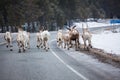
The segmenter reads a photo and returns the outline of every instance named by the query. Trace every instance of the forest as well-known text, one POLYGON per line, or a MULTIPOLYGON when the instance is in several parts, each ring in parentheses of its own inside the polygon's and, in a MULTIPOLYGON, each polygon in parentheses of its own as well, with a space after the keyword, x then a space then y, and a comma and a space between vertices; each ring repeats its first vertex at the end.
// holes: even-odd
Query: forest
POLYGON ((85 21, 88 18, 100 19, 99 18, 103 19, 116 17, 114 18, 120 18, 120 4, 119 6, 120 0, 0 0, 0 26, 1 32, 9 31, 10 28, 12 32, 17 31, 17 30, 18 27, 22 27, 22 25, 26 24, 28 25, 26 29, 27 31, 34 32, 41 28, 41 26, 45 26, 48 30, 56 30, 56 28, 63 28, 64 25, 69 25, 70 27, 70 21, 75 20, 85 21), (37 30, 36 28, 37 25, 37 30), (35 24, 36 22, 36 26, 35 24))

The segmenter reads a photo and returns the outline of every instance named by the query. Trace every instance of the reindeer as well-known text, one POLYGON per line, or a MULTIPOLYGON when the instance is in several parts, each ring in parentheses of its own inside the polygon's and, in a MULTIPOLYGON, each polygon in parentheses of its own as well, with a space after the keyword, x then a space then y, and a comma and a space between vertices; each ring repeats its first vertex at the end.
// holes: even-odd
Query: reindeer
POLYGON ((49 47, 49 43, 48 42, 50 38, 50 32, 46 29, 44 28, 46 27, 43 27, 43 31, 41 33, 42 45, 45 50, 48 51, 49 47))
POLYGON ((64 47, 65 49, 66 47, 69 51, 70 45, 70 36, 68 32, 66 33, 61 37, 63 37, 64 47))
POLYGON ((44 31, 41 30, 36 34, 37 38, 37 48, 41 47, 42 48, 43 47, 42 42, 42 38, 41 33, 44 31))
POLYGON ((79 39, 80 35, 78 31, 78 30, 75 29, 76 26, 71 27, 73 28, 66 28, 70 31, 68 31, 70 38, 70 42, 71 48, 73 46, 72 41, 75 41, 75 50, 79 50, 78 49, 80 45, 79 39))
POLYGON ((19 49, 19 52, 20 54, 22 49, 24 53, 26 50, 26 48, 30 48, 30 44, 29 43, 30 37, 29 33, 26 33, 28 32, 21 30, 23 29, 18 29, 17 40, 18 45, 19 49))
POLYGON ((63 47, 63 43, 62 45, 63 41, 63 35, 62 30, 58 30, 57 35, 57 44, 59 47, 63 47))
POLYGON ((88 24, 86 28, 83 27, 83 23, 82 25, 82 29, 83 33, 82 34, 82 38, 84 42, 84 49, 88 49, 89 51, 89 48, 92 48, 91 41, 91 37, 92 37, 91 33, 88 29, 88 24), (86 42, 88 41, 88 47, 86 43, 86 42))
POLYGON ((6 42, 6 46, 7 48, 10 47, 10 51, 14 50, 11 48, 13 47, 12 44, 12 37, 11 33, 7 31, 4 36, 4 38, 6 42))

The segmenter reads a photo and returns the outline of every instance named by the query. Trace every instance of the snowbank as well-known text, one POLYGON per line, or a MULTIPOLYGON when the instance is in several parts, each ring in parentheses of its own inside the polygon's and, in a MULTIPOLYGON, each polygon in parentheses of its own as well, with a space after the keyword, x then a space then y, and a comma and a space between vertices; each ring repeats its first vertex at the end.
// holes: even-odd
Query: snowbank
POLYGON ((104 32, 100 34, 93 34, 92 39, 92 43, 93 47, 102 49, 107 52, 110 53, 120 55, 120 33, 114 33, 107 31, 104 32))
MULTIPOLYGON (((88 24, 89 29, 90 28, 99 27, 102 27, 114 25, 109 23, 104 23, 92 22, 85 22, 87 23, 83 22, 76 23, 78 22, 75 23, 72 25, 76 25, 78 29, 79 28, 82 28, 82 23, 85 28, 88 24)), ((120 25, 120 24, 114 24, 115 25, 120 25)))

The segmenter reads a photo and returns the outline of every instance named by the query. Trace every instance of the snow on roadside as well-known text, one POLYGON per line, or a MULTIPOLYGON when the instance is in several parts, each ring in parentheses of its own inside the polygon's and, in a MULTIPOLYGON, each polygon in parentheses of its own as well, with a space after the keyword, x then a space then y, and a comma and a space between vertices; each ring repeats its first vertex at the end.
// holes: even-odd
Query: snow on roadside
MULTIPOLYGON (((94 27, 104 27, 104 26, 111 26, 112 24, 109 23, 87 22, 86 23, 85 22, 79 22, 79 23, 77 22, 72 25, 76 25, 77 26, 77 28, 82 28, 82 23, 84 27, 86 27, 86 25, 88 25, 89 28, 94 28, 94 27), (87 23, 87 24, 86 24, 87 23)), ((120 25, 120 24, 114 24, 114 25, 120 25)))
POLYGON ((93 34, 92 39, 92 43, 93 47, 97 48, 102 49, 107 52, 110 53, 118 55, 120 55, 120 33, 104 32, 100 34, 93 34))

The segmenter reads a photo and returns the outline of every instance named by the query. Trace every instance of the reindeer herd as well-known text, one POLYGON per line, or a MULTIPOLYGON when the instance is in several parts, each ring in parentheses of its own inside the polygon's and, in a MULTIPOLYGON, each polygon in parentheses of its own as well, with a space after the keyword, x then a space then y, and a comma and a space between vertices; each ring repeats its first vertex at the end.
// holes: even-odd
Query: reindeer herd
MULTIPOLYGON (((60 30, 57 31, 56 39, 57 41, 57 46, 59 47, 68 49, 68 50, 73 47, 76 49, 74 50, 79 50, 81 45, 81 43, 79 39, 80 39, 80 36, 83 40, 84 44, 84 49, 86 50, 90 50, 88 49, 92 48, 91 41, 92 36, 89 30, 88 29, 88 25, 87 28, 84 28, 83 24, 82 26, 82 34, 80 34, 78 30, 77 31, 76 26, 74 26, 69 28, 68 27, 66 31, 60 30), (87 42, 88 40, 88 44, 87 46, 87 42)), ((30 33, 26 31, 22 30, 24 29, 19 28, 18 31, 16 40, 17 42, 18 47, 18 51, 19 53, 24 52, 28 49, 30 49, 30 33)), ((49 43, 50 37, 51 36, 49 31, 47 30, 43 30, 44 29, 40 30, 40 31, 36 33, 36 45, 37 43, 36 47, 38 48, 42 48, 47 51, 50 49, 49 43)), ((11 33, 7 31, 4 36, 4 38, 6 42, 6 47, 10 47, 10 51, 14 50, 11 48, 13 47, 12 42, 12 37, 11 33)))
POLYGON ((88 29, 88 25, 87 28, 84 28, 82 24, 82 29, 83 33, 81 35, 77 29, 76 28, 75 30, 76 26, 74 26, 66 29, 69 31, 65 31, 63 32, 62 30, 58 30, 57 37, 57 43, 58 47, 68 48, 67 49, 69 50, 69 48, 74 47, 75 47, 75 49, 76 51, 80 49, 81 47, 82 46, 83 46, 85 50, 90 50, 88 49, 92 48, 91 42, 91 38, 92 36, 89 30, 88 29), (80 39, 80 37, 83 39, 84 45, 81 45, 81 43, 79 39, 80 39), (88 46, 87 44, 88 41, 88 46), (73 43, 74 41, 74 45, 73 43))

